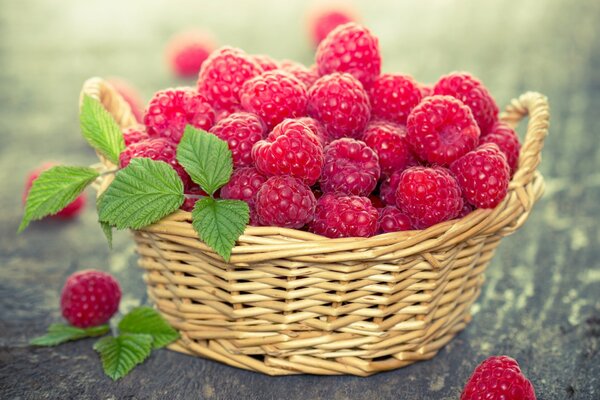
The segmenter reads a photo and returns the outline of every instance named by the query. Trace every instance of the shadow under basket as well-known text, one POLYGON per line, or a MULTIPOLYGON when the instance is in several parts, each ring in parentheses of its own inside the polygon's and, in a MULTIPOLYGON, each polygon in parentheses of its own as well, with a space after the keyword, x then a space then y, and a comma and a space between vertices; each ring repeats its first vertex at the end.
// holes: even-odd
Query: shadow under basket
MULTIPOLYGON (((303 231, 274 227, 247 227, 234 248, 230 262, 226 262, 200 240, 192 227, 190 213, 179 211, 148 227, 133 232, 150 298, 160 312, 182 335, 170 349, 215 360, 236 367, 271 375, 307 374, 328 375, 347 374, 364 376, 405 366, 420 360, 430 359, 471 321, 469 309, 480 293, 485 270, 502 238, 514 232, 525 222, 534 204, 543 194, 544 182, 537 169, 543 143, 548 131, 549 113, 547 99, 538 93, 528 92, 513 100, 500 118, 514 127, 528 114, 529 120, 517 170, 503 202, 493 209, 477 210, 461 219, 444 222, 423 230, 384 234, 364 239, 349 238, 329 239, 303 231)), ((136 123, 128 105, 106 81, 93 77, 85 83, 82 92, 100 100, 123 129, 136 123)), ((100 183, 100 192, 108 186, 111 178, 107 176, 100 183)), ((102 159, 107 170, 115 166, 102 159)))

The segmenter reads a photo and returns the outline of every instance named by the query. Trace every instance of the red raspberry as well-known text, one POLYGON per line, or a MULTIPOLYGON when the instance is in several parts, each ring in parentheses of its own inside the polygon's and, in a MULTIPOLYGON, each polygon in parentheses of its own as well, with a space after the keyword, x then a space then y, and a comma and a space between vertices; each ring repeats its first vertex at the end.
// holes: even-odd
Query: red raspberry
POLYGON ((419 83, 419 91, 420 89, 422 99, 426 97, 430 96, 434 94, 433 85, 427 84, 419 83))
POLYGON ((416 228, 423 229, 441 222, 458 217, 463 205, 460 188, 456 180, 447 169, 440 167, 412 167, 405 170, 401 175, 399 184, 396 193, 396 205, 401 211, 409 216, 416 228))
POLYGON ((282 60, 280 64, 280 69, 289 73, 296 77, 300 81, 305 84, 306 88, 308 89, 319 79, 319 75, 315 68, 309 68, 304 65, 291 60, 282 60))
POLYGON ((134 143, 137 143, 141 141, 149 139, 150 137, 146 131, 145 125, 138 125, 123 129, 123 136, 126 147, 134 143))
POLYGON ((260 189, 265 183, 267 179, 254 167, 247 167, 235 170, 227 184, 221 188, 221 198, 242 200, 248 203, 250 211, 250 221, 251 225, 259 225, 259 221, 256 212, 256 195, 260 189))
POLYGON ((278 69, 279 67, 278 62, 269 56, 265 54, 257 54, 253 55, 248 56, 255 61, 262 69, 263 72, 274 70, 278 69))
POLYGON ((185 211, 191 212, 195 205, 195 203, 203 197, 207 196, 207 193, 203 191, 199 185, 195 184, 191 184, 190 187, 186 188, 185 193, 185 198, 184 202, 180 208, 185 211))
POLYGON ((486 134, 497 120, 498 116, 498 108, 493 98, 485 86, 479 80, 467 73, 454 72, 441 78, 434 86, 434 95, 446 95, 454 97, 461 101, 471 109, 473 116, 479 126, 482 136, 486 134))
POLYGON ((234 167, 241 167, 253 165, 252 154, 252 148, 254 144, 263 138, 266 132, 266 128, 261 119, 254 114, 243 112, 231 114, 218 122, 209 131, 228 143, 229 148, 232 152, 234 167))
POLYGON ((381 173, 390 174, 396 170, 401 170, 406 168, 409 164, 414 163, 414 158, 407 143, 405 142, 406 128, 401 125, 394 125, 381 121, 383 122, 371 122, 367 127, 364 134, 363 139, 366 144, 375 151, 378 156, 381 173))
POLYGON ((463 207, 461 211, 458 216, 458 218, 462 218, 466 216, 472 212, 473 210, 474 212, 474 207, 470 204, 463 198, 463 207))
POLYGON ((108 274, 100 271, 92 270, 85 270, 74 273, 68 277, 62 290, 60 303, 63 317, 72 325, 81 328, 86 328, 100 325, 108 322, 118 309, 119 304, 121 297, 121 291, 118 283, 115 278, 108 274))
POLYGON ((214 51, 202 65, 199 73, 198 84, 198 91, 207 98, 209 102, 216 110, 231 109, 239 104, 239 92, 245 81, 259 75, 263 72, 259 64, 244 52, 242 50, 226 46, 214 51))
POLYGON ((405 124, 410 111, 421 101, 422 95, 418 83, 411 77, 407 75, 393 74, 383 74, 376 79, 370 89, 369 93, 373 117, 379 118, 399 124, 405 124))
POLYGON ((141 95, 138 92, 138 90, 125 80, 120 78, 113 77, 108 79, 108 81, 113 87, 123 98, 129 105, 133 114, 135 118, 138 122, 143 122, 143 103, 141 95))
POLYGON ((258 170, 267 176, 278 175, 289 175, 300 179, 309 185, 313 185, 319 178, 323 164, 323 150, 318 139, 313 133, 310 128, 303 123, 292 119, 288 119, 275 126, 267 138, 256 143, 252 150, 252 157, 258 170))
POLYGON ((314 219, 309 227, 311 232, 331 238, 350 237, 368 237, 372 236, 376 233, 377 227, 378 214, 377 209, 373 206, 368 198, 357 196, 347 196, 340 194, 329 193, 324 195, 318 200, 314 219))
POLYGON ((319 73, 322 76, 336 72, 340 72, 352 74, 356 78, 367 88, 379 76, 381 69, 381 59, 378 40, 367 28, 358 24, 351 22, 339 26, 329 33, 325 39, 320 43, 316 51, 316 62, 319 73))
MULTIPOLYGON (((62 209, 51 216, 64 219, 69 219, 75 217, 82 212, 86 203, 86 198, 84 194, 82 194, 62 209)), ((25 204, 30 190, 34 182, 42 172, 56 165, 55 163, 49 162, 44 164, 30 173, 27 178, 24 192, 22 198, 23 204, 25 204)))
POLYGON ((451 164, 450 168, 457 180, 467 201, 478 208, 495 208, 506 196, 510 179, 510 169, 507 163, 505 155, 500 151, 497 145, 492 143, 482 145, 476 149, 466 154, 451 164))
POLYGON ((179 33, 171 38, 166 48, 165 55, 171 71, 176 75, 183 78, 187 78, 197 76, 202 64, 208 57, 216 47, 214 39, 210 33, 199 30, 191 30, 179 33))
POLYGON ((473 117, 470 109, 461 102, 450 96, 431 96, 424 99, 410 114, 407 121, 407 140, 416 154, 422 159, 434 164, 447 165, 460 157, 477 146, 480 131, 473 117))
POLYGON ((379 210, 378 229, 378 233, 385 233, 403 231, 412 229, 412 224, 410 218, 399 210, 399 209, 393 206, 387 206, 379 210))
POLYGON ((403 170, 396 170, 390 176, 385 176, 381 183, 379 191, 380 197, 385 204, 395 206, 396 204, 396 193, 400 180, 403 170))
POLYGON ((180 141, 185 129, 188 124, 201 129, 207 130, 211 128, 215 120, 215 112, 203 96, 190 88, 180 88, 176 89, 168 89, 157 92, 151 100, 146 111, 144 118, 144 123, 149 131, 153 131, 159 136, 167 138, 176 143, 180 141))
POLYGON ((311 130, 319 140, 320 144, 324 147, 329 141, 326 129, 320 122, 313 118, 309 117, 302 117, 295 119, 299 122, 303 123, 311 129, 311 130))
POLYGON ((374 194, 372 194, 368 197, 372 204, 375 208, 380 209, 385 207, 385 204, 384 204, 379 196, 374 194))
POLYGON ((286 118, 294 118, 306 115, 306 107, 308 98, 305 85, 298 80, 292 75, 286 72, 276 70, 266 72, 245 82, 239 94, 242 107, 247 111, 251 112, 260 116, 270 130, 286 118))
POLYGON ((165 138, 154 138, 132 144, 121 152, 119 159, 120 168, 124 168, 128 166, 132 158, 149 158, 156 161, 163 161, 170 165, 179 175, 185 187, 191 186, 191 179, 185 170, 176 160, 176 144, 165 138))
POLYGON ((325 148, 324 153, 325 161, 323 167, 320 185, 324 193, 334 192, 338 192, 349 195, 368 196, 375 188, 380 175, 380 169, 377 154, 363 142, 348 138, 344 138, 333 141, 325 148))
POLYGON ((508 125, 502 122, 497 122, 491 129, 489 133, 480 138, 480 144, 491 143, 495 143, 504 154, 506 158, 511 171, 511 177, 518 167, 519 156, 521 145, 518 137, 515 131, 508 125))
POLYGON ((352 75, 335 73, 322 77, 313 84, 308 93, 309 98, 308 105, 308 114, 322 123, 327 130, 329 136, 333 139, 345 137, 360 138, 371 117, 371 108, 368 96, 361 84, 352 75))
POLYGON ((536 400, 535 392, 532 384, 522 373, 517 361, 507 356, 492 356, 481 363, 475 370, 465 386, 461 395, 460 400, 477 400, 481 399, 498 400, 536 400))
POLYGON ((268 179, 261 187, 256 195, 256 213, 261 224, 267 226, 277 226, 289 228, 300 228, 313 219, 316 204, 316 200, 309 187, 300 180, 290 176, 276 176, 268 179))
POLYGON ((308 29, 313 43, 316 46, 336 27, 356 20, 355 13, 348 7, 335 6, 335 8, 331 7, 322 8, 314 10, 309 17, 308 22, 308 29))

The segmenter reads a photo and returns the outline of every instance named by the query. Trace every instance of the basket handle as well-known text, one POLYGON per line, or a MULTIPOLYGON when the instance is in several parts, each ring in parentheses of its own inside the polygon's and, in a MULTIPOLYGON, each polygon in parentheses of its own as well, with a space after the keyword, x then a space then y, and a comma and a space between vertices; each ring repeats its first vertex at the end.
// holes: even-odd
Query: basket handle
POLYGON ((84 82, 80 96, 80 107, 84 95, 88 95, 100 101, 105 108, 114 118, 121 128, 129 127, 137 124, 137 121, 131 110, 129 103, 124 99, 110 83, 103 79, 98 77, 93 77, 84 82))

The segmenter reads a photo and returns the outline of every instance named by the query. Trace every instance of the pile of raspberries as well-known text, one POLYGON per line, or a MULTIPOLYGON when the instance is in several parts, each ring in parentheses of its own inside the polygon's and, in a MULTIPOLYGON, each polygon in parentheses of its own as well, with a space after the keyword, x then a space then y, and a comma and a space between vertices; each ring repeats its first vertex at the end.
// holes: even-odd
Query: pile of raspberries
POLYGON ((513 129, 498 120, 498 108, 492 96, 480 81, 468 73, 456 72, 442 77, 433 85, 423 85, 407 75, 381 72, 381 57, 378 40, 367 27, 351 22, 333 29, 317 47, 314 65, 309 67, 290 60, 277 61, 266 55, 250 55, 237 48, 223 47, 216 50, 202 63, 196 86, 161 90, 150 100, 140 125, 123 132, 127 147, 120 156, 120 166, 125 167, 135 156, 168 162, 177 171, 185 186, 187 199, 182 208, 188 212, 203 193, 176 161, 176 148, 187 124, 207 131, 227 142, 233 155, 234 171, 230 181, 220 190, 219 197, 246 201, 251 209, 250 225, 303 229, 332 238, 345 237, 367 237, 382 233, 426 228, 444 221, 462 217, 477 208, 494 208, 505 198, 511 177, 518 165, 520 142, 513 129))

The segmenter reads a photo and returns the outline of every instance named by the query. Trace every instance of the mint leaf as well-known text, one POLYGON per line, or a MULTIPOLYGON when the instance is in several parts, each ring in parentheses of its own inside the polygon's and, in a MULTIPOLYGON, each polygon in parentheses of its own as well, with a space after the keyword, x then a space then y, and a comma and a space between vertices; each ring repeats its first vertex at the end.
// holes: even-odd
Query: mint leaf
POLYGON ((69 341, 71 341, 83 338, 101 336, 109 332, 109 325, 102 325, 85 329, 63 324, 51 324, 46 335, 35 338, 30 341, 30 345, 41 346, 54 346, 69 341))
POLYGON ((42 172, 37 179, 35 179, 27 197, 23 219, 17 231, 21 232, 27 227, 31 221, 40 219, 46 216, 57 213, 77 198, 78 195, 92 182, 99 176, 98 172, 92 168, 80 167, 56 166, 42 172))
POLYGON ((98 206, 99 219, 119 229, 131 228, 138 229, 153 223, 178 209, 185 199, 183 192, 183 183, 173 168, 163 161, 156 161, 145 158, 132 159, 127 167, 117 172, 114 180, 101 197, 98 206))
POLYGON ((146 306, 142 306, 134 309, 125 316, 119 323, 118 328, 121 333, 147 334, 152 336, 153 340, 153 347, 158 348, 162 347, 174 341, 179 338, 178 332, 167 323, 157 311, 150 307, 146 306))
POLYGON ((201 240, 203 241, 225 259, 225 261, 229 261, 231 251, 235 244, 235 242, 243 232, 249 220, 249 209, 246 202, 239 200, 215 200, 209 196, 197 201, 192 212, 192 224, 194 228, 198 233, 201 240))
POLYGON ((92 147, 97 150, 109 160, 118 166, 119 163, 119 156, 125 145, 121 129, 110 113, 104 107, 101 102, 87 95, 84 95, 80 112, 80 124, 83 136, 92 147))
POLYGON ((105 373, 114 380, 120 379, 128 373, 137 365, 143 362, 150 354, 152 350, 152 336, 143 334, 122 334, 116 337, 109 336, 101 339, 94 344, 93 348, 99 353, 105 373))
POLYGON ((212 196, 216 190, 226 184, 229 180, 233 170, 232 154, 227 143, 216 136, 207 132, 188 125, 185 129, 184 134, 177 148, 177 160, 184 168, 188 173, 194 182, 198 183, 205 192, 212 196))

